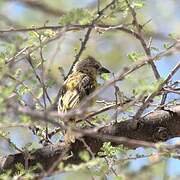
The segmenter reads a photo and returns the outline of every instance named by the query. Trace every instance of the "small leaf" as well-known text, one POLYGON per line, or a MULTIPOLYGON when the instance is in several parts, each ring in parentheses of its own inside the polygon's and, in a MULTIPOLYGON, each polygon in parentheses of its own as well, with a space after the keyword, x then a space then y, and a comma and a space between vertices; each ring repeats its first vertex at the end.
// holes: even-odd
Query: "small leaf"
POLYGON ((49 79, 46 84, 46 86, 50 88, 54 85, 55 85, 55 81, 53 79, 49 79))
POLYGON ((0 88, 0 93, 2 97, 8 97, 13 93, 14 89, 14 87, 12 86, 6 86, 2 88, 0 88))
POLYGON ((158 53, 159 49, 155 47, 151 47, 151 50, 157 51, 158 53))
POLYGON ((176 40, 177 38, 177 34, 175 33, 169 33, 168 36, 173 39, 176 40))
POLYGON ((135 2, 134 4, 133 2, 133 7, 140 9, 141 8, 145 5, 144 4, 143 2, 135 2))
POLYGON ((16 69, 16 70, 14 74, 14 77, 17 78, 21 75, 22 70, 23 69, 20 68, 16 69))
POLYGON ((22 85, 19 85, 17 91, 20 96, 21 96, 30 91, 30 89, 22 85))
POLYGON ((31 122, 31 118, 30 117, 25 115, 20 115, 22 116, 18 116, 20 117, 20 121, 23 123, 30 123, 31 122))
POLYGON ((144 54, 139 52, 134 52, 130 53, 127 55, 130 60, 134 61, 134 62, 138 60, 144 56, 144 54))
POLYGON ((166 50, 167 49, 170 47, 170 44, 166 43, 165 42, 163 46, 166 50))
POLYGON ((49 29, 45 31, 44 31, 43 35, 46 37, 54 37, 56 35, 55 31, 49 29))
POLYGON ((124 179, 123 176, 119 176, 119 175, 115 177, 114 180, 123 180, 124 179))
POLYGON ((28 32, 28 40, 26 41, 27 45, 32 46, 33 45, 37 45, 38 47, 39 43, 39 34, 38 36, 37 32, 33 31, 29 31, 31 32, 28 32))
POLYGON ((89 152, 84 150, 83 152, 82 150, 79 154, 80 158, 84 161, 86 162, 90 160, 90 157, 89 152))
POLYGON ((38 99, 42 97, 43 93, 43 89, 41 88, 39 88, 36 96, 38 99))
POLYGON ((111 142, 105 142, 101 148, 101 151, 97 154, 100 156, 106 156, 111 157, 118 153, 118 152, 121 153, 125 151, 123 150, 125 150, 123 146, 121 146, 113 147, 111 144, 111 142))
POLYGON ((6 71, 5 59, 2 53, 0 55, 0 77, 1 79, 6 71))
POLYGON ((79 9, 74 9, 60 18, 60 24, 62 25, 66 25, 74 23, 79 23, 81 25, 90 23, 92 20, 92 19, 91 15, 89 11, 84 9, 81 9, 77 8, 79 9))
POLYGON ((101 74, 101 78, 106 81, 110 79, 110 74, 106 73, 102 73, 104 74, 101 74))

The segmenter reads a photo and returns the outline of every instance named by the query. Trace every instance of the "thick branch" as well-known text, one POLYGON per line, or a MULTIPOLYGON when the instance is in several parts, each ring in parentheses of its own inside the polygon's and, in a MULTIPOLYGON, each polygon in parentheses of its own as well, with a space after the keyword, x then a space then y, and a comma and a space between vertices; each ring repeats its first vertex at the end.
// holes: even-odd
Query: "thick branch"
MULTIPOLYGON (((82 130, 83 137, 88 146, 90 147, 92 152, 96 154, 100 149, 104 141, 111 141, 115 145, 119 144, 123 144, 132 147, 136 147, 141 146, 157 148, 155 143, 161 141, 165 141, 171 138, 180 136, 180 106, 175 106, 167 110, 162 110, 156 111, 148 115, 139 121, 130 120, 117 123, 113 125, 106 126, 101 128, 96 132, 86 131, 82 130)), ((31 166, 40 163, 45 170, 49 169, 56 160, 60 156, 66 152, 67 156, 63 156, 63 160, 65 164, 70 163, 78 163, 82 162, 78 155, 80 151, 86 148, 83 142, 76 139, 76 142, 70 146, 65 145, 63 142, 58 143, 53 145, 49 145, 35 151, 27 153, 20 153, 9 155, 5 157, 1 157, 0 167, 2 171, 7 169, 11 169, 15 171, 15 164, 20 163, 24 164, 28 162, 28 166, 31 166), (69 156, 71 151, 74 155, 69 156)), ((169 147, 163 146, 167 149, 169 147)))

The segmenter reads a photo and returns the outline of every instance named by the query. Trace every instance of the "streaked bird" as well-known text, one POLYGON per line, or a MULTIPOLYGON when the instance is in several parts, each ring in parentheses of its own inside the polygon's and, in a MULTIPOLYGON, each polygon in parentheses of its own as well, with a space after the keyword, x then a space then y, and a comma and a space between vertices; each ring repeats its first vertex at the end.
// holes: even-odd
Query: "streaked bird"
POLYGON ((104 67, 94 58, 90 56, 87 57, 87 58, 83 60, 76 63, 71 74, 69 76, 64 83, 62 87, 62 90, 58 105, 58 111, 62 112, 66 112, 71 109, 74 108, 78 107, 78 106, 83 99, 84 98, 93 92, 97 87, 97 76, 103 73, 110 73, 110 71, 104 67))
MULTIPOLYGON (((98 85, 97 80, 97 76, 102 74, 103 73, 110 73, 110 71, 104 67, 96 60, 91 56, 89 56, 85 59, 77 62, 73 68, 72 72, 65 81, 62 87, 61 94, 58 104, 58 112, 66 112, 74 108, 77 108, 84 98, 91 94, 94 90, 95 91, 98 85)), ((75 117, 68 119, 75 122, 75 117)), ((69 134, 68 137, 72 143, 72 137, 69 137, 69 134)), ((67 139, 67 135, 65 138, 67 139)))

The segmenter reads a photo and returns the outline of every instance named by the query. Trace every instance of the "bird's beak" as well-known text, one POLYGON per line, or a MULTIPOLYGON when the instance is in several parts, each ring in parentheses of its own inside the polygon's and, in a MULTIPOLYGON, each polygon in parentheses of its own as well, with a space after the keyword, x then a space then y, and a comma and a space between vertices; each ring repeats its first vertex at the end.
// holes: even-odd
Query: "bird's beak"
POLYGON ((103 67, 99 68, 99 70, 100 74, 105 73, 111 73, 109 70, 103 67))

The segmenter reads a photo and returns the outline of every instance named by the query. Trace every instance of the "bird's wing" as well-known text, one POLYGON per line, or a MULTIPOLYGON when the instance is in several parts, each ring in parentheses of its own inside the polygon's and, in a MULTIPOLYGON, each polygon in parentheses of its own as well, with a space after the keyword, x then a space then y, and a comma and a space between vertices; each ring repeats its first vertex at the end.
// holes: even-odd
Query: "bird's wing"
POLYGON ((73 74, 65 81, 61 96, 59 102, 59 110, 65 112, 68 110, 69 110, 78 106, 82 99, 88 95, 92 92, 93 92, 96 86, 96 81, 87 75, 82 73, 77 73, 79 74, 73 74))

